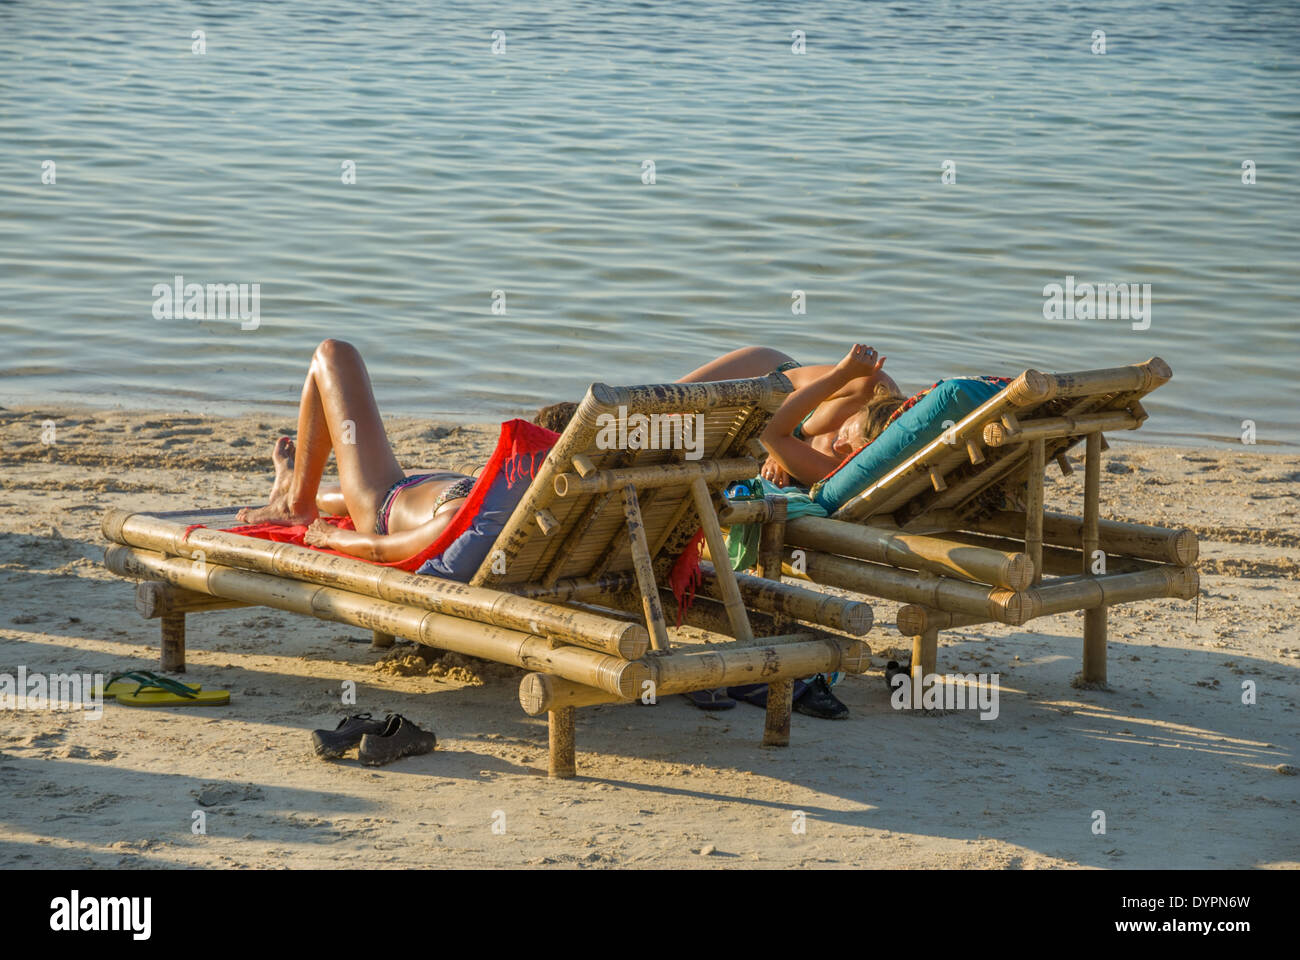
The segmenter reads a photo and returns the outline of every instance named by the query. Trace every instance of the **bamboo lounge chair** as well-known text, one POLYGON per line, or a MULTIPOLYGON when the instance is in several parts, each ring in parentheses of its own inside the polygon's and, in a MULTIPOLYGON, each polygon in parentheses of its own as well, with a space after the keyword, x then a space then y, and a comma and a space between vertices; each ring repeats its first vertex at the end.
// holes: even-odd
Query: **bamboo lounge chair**
POLYGON ((759 468, 757 436, 791 388, 784 375, 742 380, 617 388, 593 383, 565 432, 556 440, 468 584, 285 543, 276 543, 214 528, 234 523, 234 510, 157 514, 110 511, 102 522, 108 569, 137 581, 136 605, 144 617, 161 619, 163 670, 184 670, 185 616, 237 606, 262 605, 373 630, 377 645, 390 645, 396 635, 429 646, 524 667, 519 699, 528 715, 548 714, 551 777, 575 776, 574 709, 754 682, 770 683, 763 743, 784 746, 789 740, 792 680, 824 671, 864 672, 870 651, 859 638, 871 628, 871 605, 780 582, 780 541, 765 540, 765 579, 721 570, 708 586, 720 600, 702 597, 683 612, 684 622, 733 637, 731 641, 692 649, 671 643, 662 604, 673 595, 663 585, 702 529, 705 541, 724 551, 714 492, 733 480, 754 476, 759 468), (698 448, 656 448, 646 424, 675 425, 697 423, 698 448))
POLYGON ((765 522, 785 545, 785 573, 867 595, 903 602, 896 621, 900 633, 912 639, 912 669, 926 678, 935 674, 939 630, 990 622, 1020 626, 1040 616, 1084 610, 1083 665, 1075 684, 1099 687, 1106 685, 1107 609, 1116 604, 1166 596, 1190 599, 1198 594, 1197 540, 1190 530, 1102 520, 1099 515, 1100 456, 1107 447, 1102 431, 1135 430, 1148 418, 1140 400, 1173 376, 1168 364, 1154 357, 1142 364, 1074 373, 1046 374, 1030 369, 960 419, 936 426, 937 436, 842 502, 829 518, 801 517, 781 527, 780 505, 763 501, 737 502, 722 509, 724 523, 765 522), (1081 442, 1086 446, 1082 517, 1044 511, 1044 467, 1054 459, 1064 475, 1072 472, 1066 452, 1081 442))

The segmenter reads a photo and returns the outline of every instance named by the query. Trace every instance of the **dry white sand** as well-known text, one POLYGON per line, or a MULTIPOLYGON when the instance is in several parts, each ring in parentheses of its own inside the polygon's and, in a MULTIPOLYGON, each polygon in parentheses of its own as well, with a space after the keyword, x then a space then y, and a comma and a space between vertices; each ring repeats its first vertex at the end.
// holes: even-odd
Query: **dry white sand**
MULTIPOLYGON (((840 723, 795 716, 790 749, 759 748, 763 712, 748 705, 708 715, 673 697, 654 707, 608 706, 578 711, 579 780, 547 781, 545 721, 521 714, 515 669, 475 666, 445 675, 402 676, 381 668, 361 631, 266 610, 236 610, 189 617, 188 679, 233 693, 229 707, 143 710, 108 704, 101 716, 37 711, 0 713, 0 867, 638 866, 1115 867, 1293 867, 1300 863, 1300 778, 1295 777, 1300 654, 1299 518, 1300 456, 1136 445, 1116 435, 1103 488, 1104 516, 1193 527, 1202 536, 1202 598, 1132 603, 1111 611, 1110 691, 1074 690, 1083 627, 1077 613, 1039 620, 1023 628, 988 626, 942 633, 939 670, 1001 675, 1000 718, 983 722, 970 712, 930 716, 892 711, 881 673, 886 659, 911 652, 891 624, 897 604, 876 601, 875 670, 837 688, 853 715, 840 723), (438 751, 379 769, 312 758, 307 733, 341 716, 340 687, 352 680, 360 710, 399 712, 438 731, 438 751), (1246 679, 1258 686, 1258 703, 1241 703, 1246 679), (206 835, 190 831, 196 809, 206 814, 206 835), (1092 832, 1097 810, 1105 813, 1106 834, 1092 832)), ((82 409, 0 410, 0 673, 110 672, 157 665, 157 624, 136 614, 131 586, 103 570, 99 518, 110 506, 157 510, 261 502, 270 483, 269 447, 290 421, 274 416, 229 418, 82 409), (57 422, 56 443, 40 442, 45 420, 57 422)), ((404 466, 435 466, 487 455, 496 431, 394 419, 391 429, 404 466)), ((1078 512, 1080 472, 1049 484, 1051 505, 1078 512)))

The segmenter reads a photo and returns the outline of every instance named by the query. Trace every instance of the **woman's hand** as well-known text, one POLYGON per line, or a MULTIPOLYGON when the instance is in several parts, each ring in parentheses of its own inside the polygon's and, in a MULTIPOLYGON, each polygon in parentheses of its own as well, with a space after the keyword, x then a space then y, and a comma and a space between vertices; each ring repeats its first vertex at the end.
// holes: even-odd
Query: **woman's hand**
POLYGON ((306 544, 319 547, 330 547, 330 538, 337 528, 323 519, 318 518, 310 524, 304 535, 304 540, 306 544))
POLYGON ((863 344, 855 344, 837 365, 837 369, 847 374, 850 379, 856 379, 862 377, 872 378, 879 375, 886 358, 878 355, 876 349, 863 344))
POLYGON ((790 478, 784 467, 777 461, 769 455, 760 472, 762 478, 780 487, 786 487, 790 485, 790 478))

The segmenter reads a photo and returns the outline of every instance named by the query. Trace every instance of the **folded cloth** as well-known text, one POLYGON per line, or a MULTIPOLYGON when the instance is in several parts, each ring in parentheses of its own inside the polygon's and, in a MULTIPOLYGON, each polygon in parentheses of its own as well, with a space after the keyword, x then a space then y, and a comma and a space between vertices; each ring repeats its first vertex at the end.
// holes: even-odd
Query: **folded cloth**
MULTIPOLYGON (((740 501, 763 499, 767 496, 781 496, 787 500, 787 520, 803 516, 828 517, 826 509, 812 500, 807 491, 797 487, 780 487, 760 477, 732 484, 726 492, 727 500, 740 501)), ((739 524, 730 527, 727 536, 728 554, 733 570, 745 570, 757 564, 761 524, 739 524)))

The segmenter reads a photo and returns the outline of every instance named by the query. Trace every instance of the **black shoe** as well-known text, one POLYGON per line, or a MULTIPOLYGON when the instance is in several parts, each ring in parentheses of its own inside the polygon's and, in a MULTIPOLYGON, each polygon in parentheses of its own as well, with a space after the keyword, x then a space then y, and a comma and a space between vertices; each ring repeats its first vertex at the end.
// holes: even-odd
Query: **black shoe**
POLYGON ((843 719, 849 715, 849 708, 835 697, 826 681, 824 676, 819 674, 812 681, 803 695, 795 702, 794 710, 802 714, 823 719, 843 719))
POLYGON ((362 763, 368 765, 380 765, 392 762, 405 756, 426 754, 436 748, 436 735, 431 731, 425 731, 409 720, 400 715, 389 715, 382 731, 375 733, 366 733, 361 739, 358 756, 362 763))
POLYGON ((386 720, 374 720, 369 713, 345 717, 334 730, 317 729, 312 732, 312 741, 314 750, 317 756, 326 759, 332 759, 340 757, 350 749, 357 746, 366 733, 378 733, 384 729, 386 720))
POLYGON ((901 665, 896 661, 890 660, 887 664, 885 671, 885 681, 891 694, 895 691, 895 677, 901 675, 910 683, 911 670, 910 665, 901 665))

